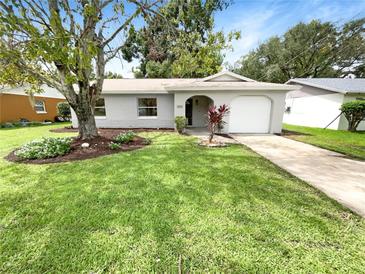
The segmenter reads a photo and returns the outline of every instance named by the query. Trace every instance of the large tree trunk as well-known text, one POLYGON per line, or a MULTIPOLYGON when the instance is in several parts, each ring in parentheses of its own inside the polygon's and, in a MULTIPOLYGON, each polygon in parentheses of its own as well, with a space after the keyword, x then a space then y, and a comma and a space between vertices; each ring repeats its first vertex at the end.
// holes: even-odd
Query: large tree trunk
POLYGON ((350 115, 349 114, 345 114, 345 116, 348 122, 348 131, 354 132, 357 131, 357 128, 361 121, 365 118, 361 113, 359 114, 354 113, 350 115))
POLYGON ((89 104, 83 103, 83 104, 78 106, 77 110, 75 110, 76 115, 78 119, 78 126, 79 134, 78 138, 85 140, 94 138, 98 136, 98 131, 96 125, 94 116, 92 108, 89 104))
POLYGON ((352 120, 350 121, 348 121, 348 131, 355 132, 357 127, 356 123, 352 120))

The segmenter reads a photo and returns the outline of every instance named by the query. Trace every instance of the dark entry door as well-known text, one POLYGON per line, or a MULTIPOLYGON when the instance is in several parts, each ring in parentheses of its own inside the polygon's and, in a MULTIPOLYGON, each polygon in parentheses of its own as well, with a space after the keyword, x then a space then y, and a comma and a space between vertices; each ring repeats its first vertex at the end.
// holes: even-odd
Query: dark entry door
POLYGON ((186 111, 185 116, 186 116, 188 125, 192 126, 192 111, 193 103, 192 98, 189 98, 186 102, 185 109, 185 113, 186 111))

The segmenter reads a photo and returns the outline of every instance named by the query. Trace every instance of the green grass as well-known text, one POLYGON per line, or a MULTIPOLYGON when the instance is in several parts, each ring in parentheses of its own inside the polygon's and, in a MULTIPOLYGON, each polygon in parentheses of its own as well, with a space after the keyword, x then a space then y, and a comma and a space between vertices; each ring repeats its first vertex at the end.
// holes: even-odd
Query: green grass
MULTIPOLYGON (((235 145, 220 149, 210 149, 198 147, 194 138, 168 133, 144 133, 154 141, 151 145, 140 150, 77 162, 43 165, 30 165, 10 163, 0 159, 0 273, 62 273, 159 272, 177 272, 180 263, 183 271, 197 272, 294 273, 359 273, 364 271, 365 259, 365 221, 299 180, 289 175, 251 151, 241 146, 235 145)), ((0 130, 0 157, 4 156, 13 149, 30 140, 44 136, 65 136, 66 134, 49 133, 49 129, 56 126, 0 130)))
POLYGON ((307 127, 290 125, 284 125, 284 129, 297 132, 299 133, 303 133, 303 135, 294 135, 290 136, 290 138, 303 142, 318 146, 327 149, 337 152, 342 153, 351 157, 365 160, 365 132, 352 132, 339 130, 335 130, 316 128, 307 127))

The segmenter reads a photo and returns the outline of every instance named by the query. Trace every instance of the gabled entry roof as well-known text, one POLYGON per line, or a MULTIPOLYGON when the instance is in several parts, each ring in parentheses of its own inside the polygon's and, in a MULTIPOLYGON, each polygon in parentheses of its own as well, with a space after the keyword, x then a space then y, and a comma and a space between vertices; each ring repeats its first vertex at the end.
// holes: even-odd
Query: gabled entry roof
POLYGON ((211 81, 222 82, 230 82, 234 81, 243 82, 256 82, 255 80, 248 78, 232 72, 228 71, 223 71, 216 74, 201 79, 200 81, 205 82, 211 81))

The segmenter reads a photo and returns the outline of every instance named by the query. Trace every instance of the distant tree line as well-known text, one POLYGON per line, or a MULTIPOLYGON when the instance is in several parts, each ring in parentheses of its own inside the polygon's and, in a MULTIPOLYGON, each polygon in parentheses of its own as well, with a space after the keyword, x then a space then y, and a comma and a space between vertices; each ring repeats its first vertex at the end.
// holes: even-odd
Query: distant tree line
POLYGON ((337 28, 334 23, 315 20, 308 23, 299 23, 287 31, 284 35, 272 37, 244 56, 236 63, 232 70, 237 73, 256 80, 272 82, 283 83, 292 78, 321 77, 345 77, 352 74, 358 77, 365 77, 365 18, 356 20, 352 20, 337 28))

